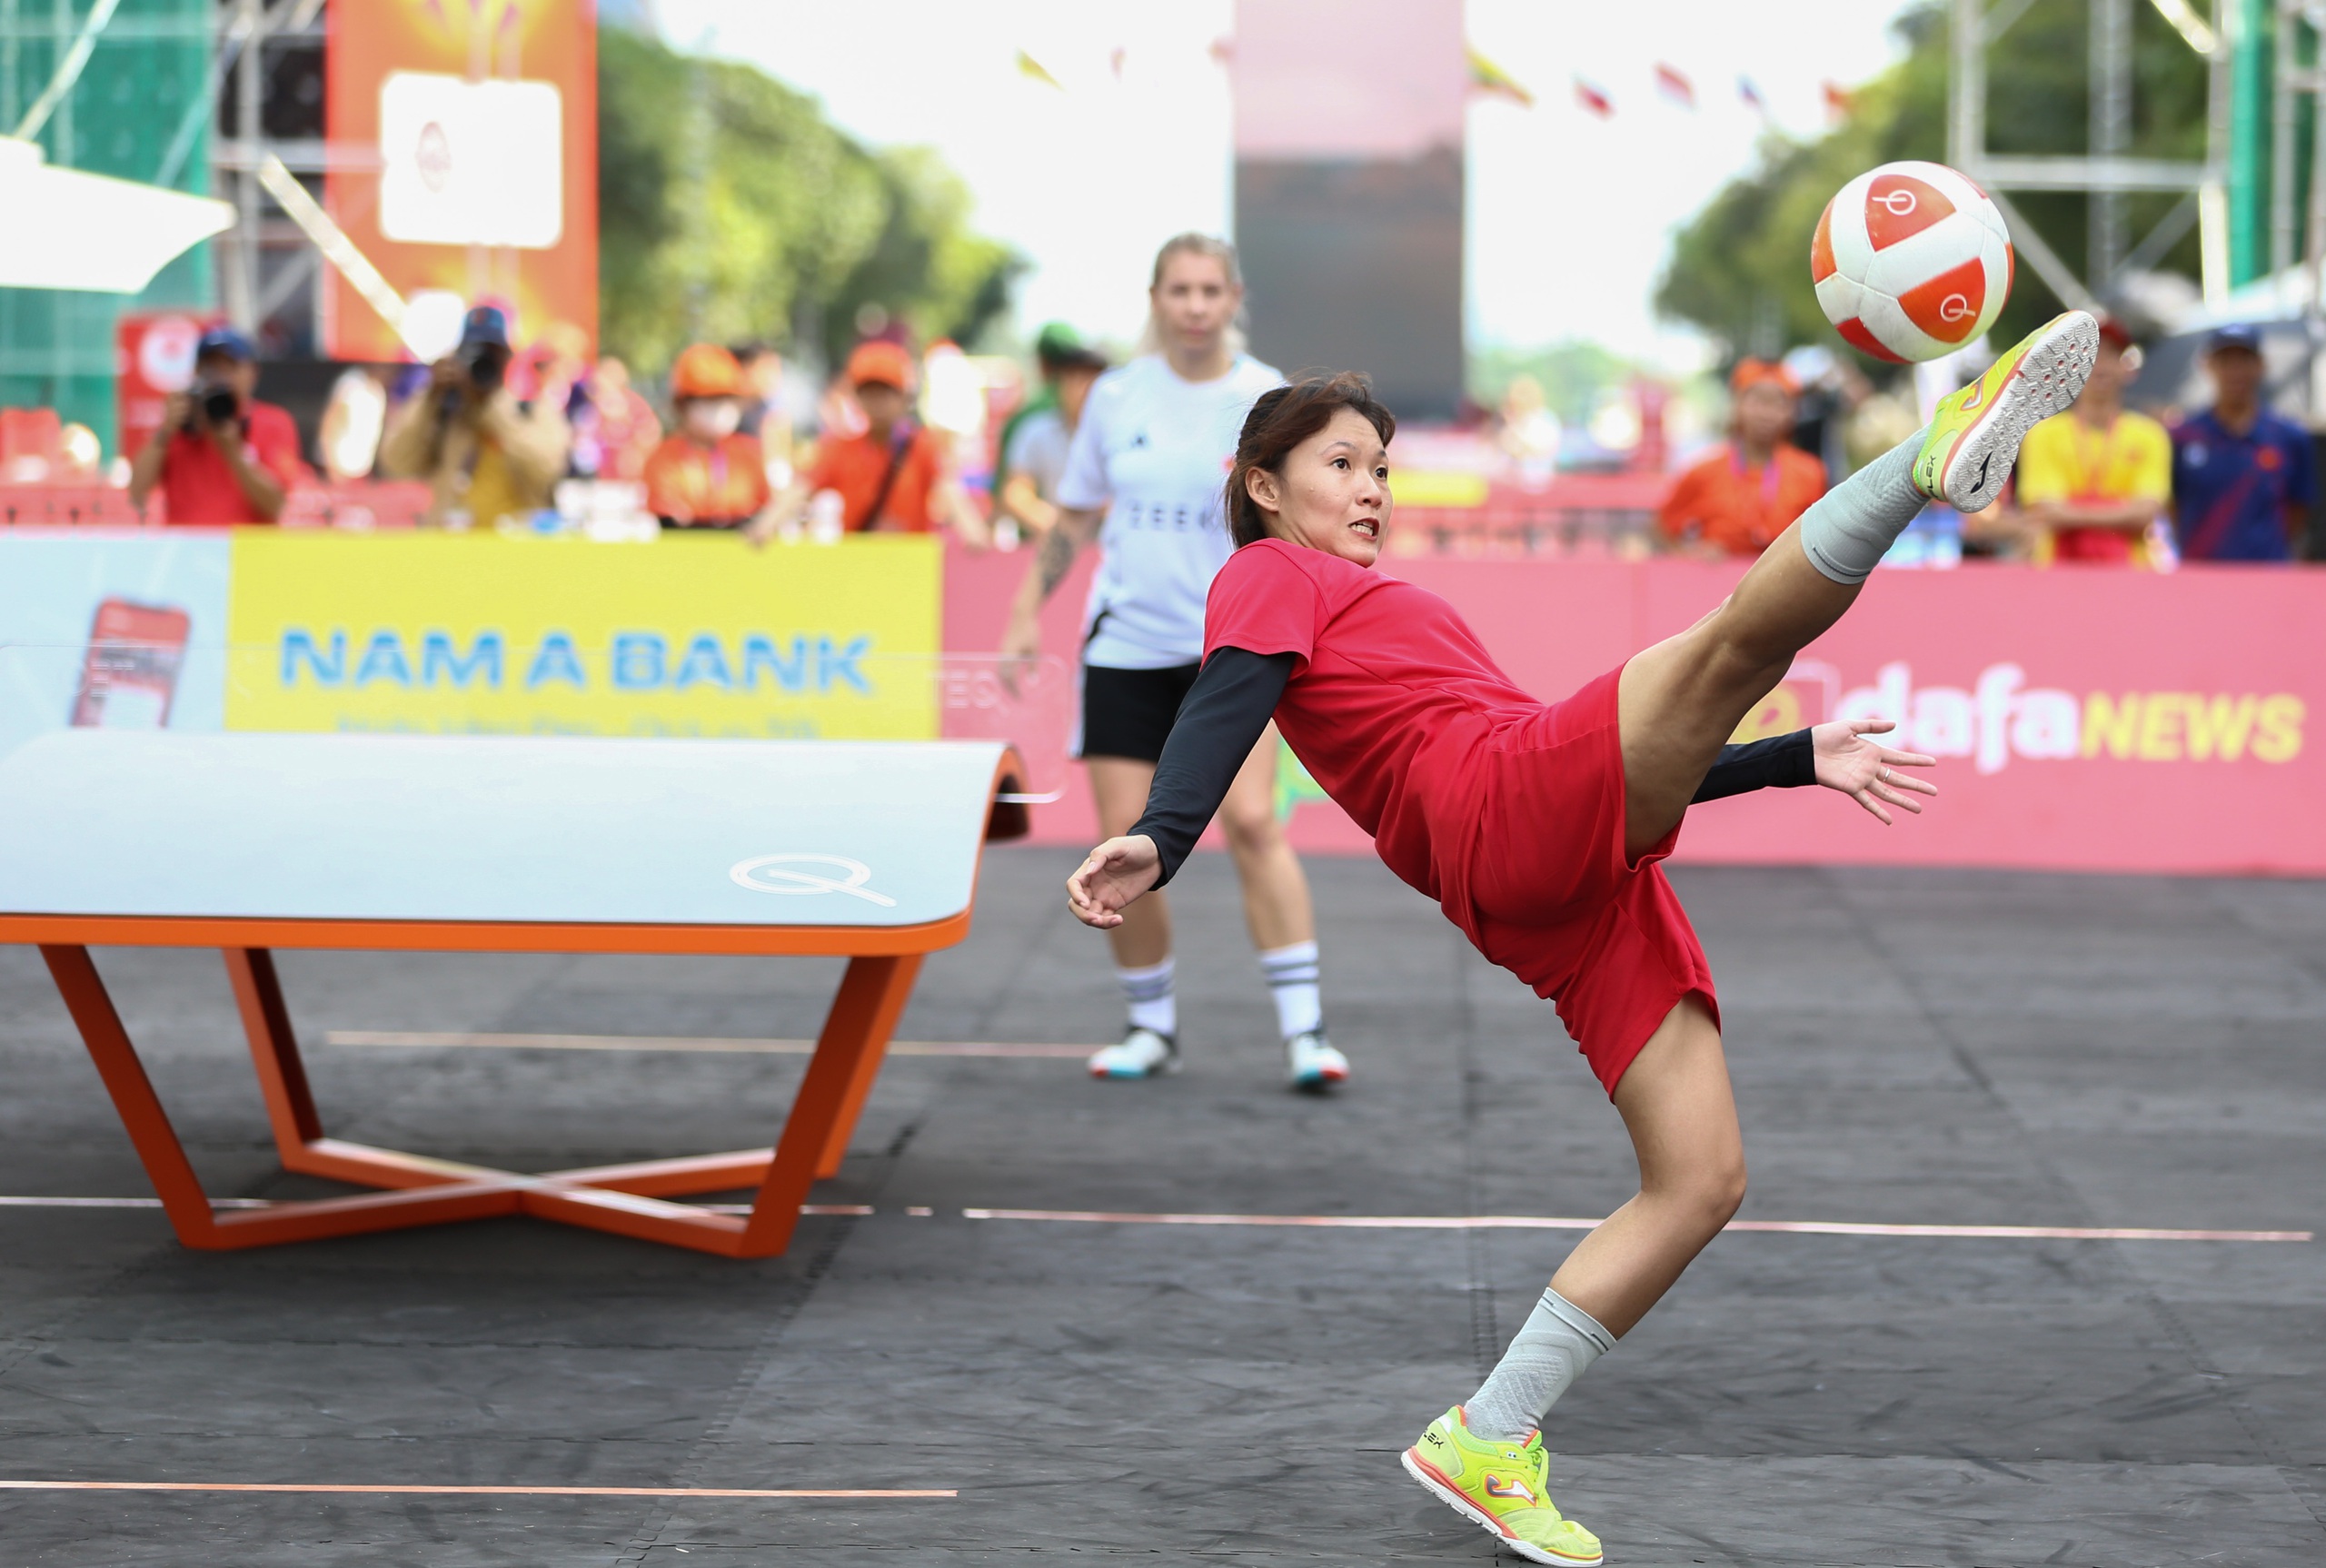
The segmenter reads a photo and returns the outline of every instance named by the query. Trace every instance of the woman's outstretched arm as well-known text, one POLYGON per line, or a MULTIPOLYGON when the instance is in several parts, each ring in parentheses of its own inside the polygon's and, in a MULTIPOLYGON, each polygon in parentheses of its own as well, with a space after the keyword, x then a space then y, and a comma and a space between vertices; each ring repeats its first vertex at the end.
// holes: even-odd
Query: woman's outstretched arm
POLYGON ((1145 812, 1128 833, 1098 845, 1068 882, 1070 908, 1084 923, 1103 928, 1120 923, 1120 910, 1142 894, 1168 881, 1200 838, 1272 716, 1297 660, 1293 653, 1261 655, 1233 647, 1215 650, 1180 708, 1154 776, 1145 812))
POLYGON ((1936 786, 1899 770, 1935 766, 1934 757, 1896 750, 1869 738, 1895 728, 1890 719, 1834 721, 1762 741, 1725 745, 1692 799, 1692 805, 1764 789, 1822 785, 1852 797, 1886 826, 1893 822, 1884 803, 1918 815, 1922 806, 1904 792, 1934 797, 1936 786))

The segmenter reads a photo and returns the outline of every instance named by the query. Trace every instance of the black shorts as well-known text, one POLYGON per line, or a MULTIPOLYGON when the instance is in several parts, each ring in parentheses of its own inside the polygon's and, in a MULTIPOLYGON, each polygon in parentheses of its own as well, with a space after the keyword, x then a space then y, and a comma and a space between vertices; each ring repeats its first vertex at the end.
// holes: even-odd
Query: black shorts
POLYGON ((1106 757, 1158 762, 1180 707, 1200 672, 1200 662, 1158 669, 1122 669, 1085 665, 1083 669, 1081 720, 1075 754, 1079 758, 1106 757))

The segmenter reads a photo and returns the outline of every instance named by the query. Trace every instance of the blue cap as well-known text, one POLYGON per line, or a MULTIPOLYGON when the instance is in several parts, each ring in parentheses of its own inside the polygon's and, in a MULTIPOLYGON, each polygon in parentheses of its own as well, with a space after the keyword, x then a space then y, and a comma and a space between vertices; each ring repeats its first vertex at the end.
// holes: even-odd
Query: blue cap
POLYGON ((2230 323, 2216 328, 2210 335, 2207 344, 2208 352, 2235 349, 2259 352, 2261 347, 2261 333, 2255 326, 2246 323, 2230 323))
POLYGON ((495 305, 479 305, 469 310, 463 319, 460 342, 462 345, 490 344, 506 348, 511 346, 507 313, 495 305))
POLYGON ((220 354, 244 362, 254 361, 256 352, 251 341, 244 332, 230 325, 221 324, 207 329, 198 339, 195 352, 196 361, 220 354))

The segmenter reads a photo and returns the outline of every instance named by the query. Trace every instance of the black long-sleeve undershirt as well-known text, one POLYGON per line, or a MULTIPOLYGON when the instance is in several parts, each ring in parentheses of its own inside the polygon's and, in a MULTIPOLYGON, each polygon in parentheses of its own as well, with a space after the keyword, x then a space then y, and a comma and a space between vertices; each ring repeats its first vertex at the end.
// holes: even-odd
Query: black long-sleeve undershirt
MULTIPOLYGON (((1208 825, 1279 703, 1297 660, 1291 652, 1263 655, 1228 646, 1210 655, 1179 710, 1155 774, 1145 812, 1128 832, 1151 839, 1162 864, 1155 887, 1169 881, 1208 825)), ((1814 783, 1814 756, 1809 729, 1765 740, 1725 747, 1692 799, 1698 803, 1766 788, 1791 788, 1814 783)))

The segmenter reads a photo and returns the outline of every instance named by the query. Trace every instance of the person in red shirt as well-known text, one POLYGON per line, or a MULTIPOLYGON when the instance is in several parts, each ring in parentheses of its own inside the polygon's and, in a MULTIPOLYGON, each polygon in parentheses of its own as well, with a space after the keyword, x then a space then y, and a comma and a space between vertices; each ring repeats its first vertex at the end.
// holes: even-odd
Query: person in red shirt
POLYGON ((1745 1168, 1708 962, 1661 868, 1692 803, 1765 786, 1819 783, 1849 794, 1884 823, 1934 789, 1898 771, 1933 763, 1871 739, 1888 721, 1837 722, 1745 746, 1724 744, 1806 646, 1844 614, 1883 553, 1932 497, 1976 511, 2001 488, 2028 425, 2073 400, 2097 351, 2092 318, 2070 312, 2003 356, 1980 381, 1943 401, 1929 429, 1862 470, 1777 538, 1710 614, 1558 702, 1545 704, 1514 684, 1445 600, 1374 571, 1391 507, 1387 450, 1396 424, 1361 376, 1315 377, 1261 393, 1246 420, 1224 492, 1235 549, 1208 593, 1204 666, 1176 716, 1140 821, 1095 848, 1066 884, 1070 910, 1088 926, 1113 929, 1128 903, 1167 880, 1188 854, 1270 718, 1317 781, 1373 839, 1386 866, 1435 901, 1481 953, 1550 998, 1626 1124, 1641 1171, 1640 1192, 1576 1246, 1484 1386, 1426 1428, 1404 1462, 1423 1486, 1537 1562, 1599 1563, 1599 1541, 1550 1503, 1540 1426, 1558 1394, 1659 1299, 1742 1202, 1745 1168))
POLYGON ((1732 372, 1732 441, 1684 472, 1659 513, 1658 529, 1675 550, 1706 556, 1756 556, 1764 551, 1826 489, 1824 463, 1789 442, 1798 407, 1796 385, 1782 365, 1747 358, 1732 372))
POLYGON ((221 325, 204 333, 197 344, 193 385, 165 400, 163 426, 132 461, 129 498, 141 510, 157 487, 164 496, 166 523, 179 527, 273 523, 278 520, 289 491, 306 479, 296 428, 287 410, 254 398, 259 372, 252 343, 241 332, 221 325))
POLYGON ((741 368, 731 352, 715 344, 697 343, 681 352, 671 371, 671 392, 680 429, 661 442, 644 465, 648 508, 666 529, 736 528, 748 523, 765 509, 770 498, 761 446, 755 437, 740 432, 743 387, 741 368))
POLYGON ((911 419, 912 358, 900 344, 874 340, 860 344, 848 361, 846 375, 867 425, 861 435, 826 434, 812 464, 777 499, 750 532, 755 543, 796 521, 817 492, 831 491, 840 497, 842 528, 849 532, 880 531, 927 532, 949 525, 967 542, 981 548, 990 537, 985 521, 974 511, 951 471, 948 454, 939 436, 911 419))

